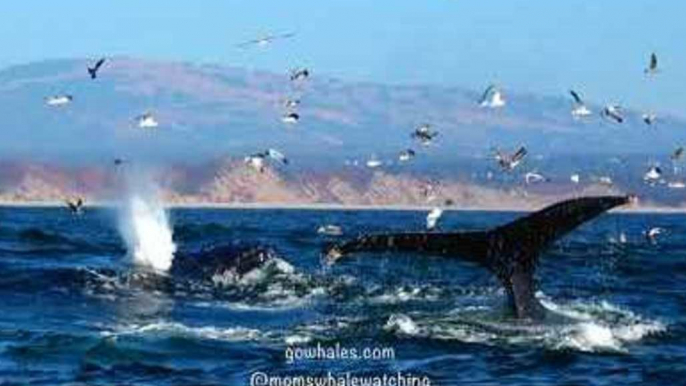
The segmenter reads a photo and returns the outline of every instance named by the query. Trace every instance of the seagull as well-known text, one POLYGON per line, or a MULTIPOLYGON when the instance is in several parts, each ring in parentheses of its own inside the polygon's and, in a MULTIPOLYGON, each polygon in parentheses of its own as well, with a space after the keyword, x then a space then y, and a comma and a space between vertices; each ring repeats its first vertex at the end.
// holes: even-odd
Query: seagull
POLYGON ((290 80, 293 81, 299 81, 304 80, 308 78, 310 74, 308 69, 306 68, 299 68, 293 70, 290 75, 290 80))
POLYGON ((653 227, 643 233, 651 244, 656 244, 658 236, 665 233, 667 231, 663 228, 659 227, 653 227))
POLYGON ((658 73, 659 72, 658 67, 658 62, 656 54, 654 52, 652 53, 651 53, 649 65, 643 72, 647 75, 654 75, 658 73))
POLYGON ((653 125, 656 122, 657 118, 656 114, 652 113, 645 113, 643 114, 642 115, 642 119, 645 124, 651 126, 649 125, 653 125))
POLYGON ((61 95, 56 95, 48 97, 45 99, 45 103, 49 106, 63 106, 69 104, 73 101, 73 96, 68 94, 63 94, 61 95))
POLYGON ((268 35, 255 39, 243 42, 236 45, 237 47, 244 48, 251 46, 257 46, 264 47, 276 40, 283 39, 287 39, 295 36, 295 33, 287 33, 283 34, 273 35, 268 35))
POLYGON ((366 163, 366 166, 373 169, 374 168, 376 168, 382 165, 382 162, 379 160, 373 155, 366 163))
POLYGON ((662 171, 660 167, 656 166, 653 166, 644 174, 643 181, 651 185, 657 184, 662 176, 662 171))
POLYGON ((298 99, 291 99, 289 98, 284 100, 283 105, 288 109, 293 109, 297 107, 300 103, 300 100, 298 99))
POLYGON ((482 107, 496 108, 503 107, 506 103, 503 95, 501 90, 494 85, 489 85, 482 95, 479 101, 479 105, 482 107))
POLYGON ((277 162, 283 165, 288 165, 289 162, 285 155, 276 149, 271 148, 261 152, 255 153, 249 156, 244 158, 244 163, 250 167, 261 173, 265 171, 265 165, 268 160, 272 160, 277 162))
POLYGON ((539 173, 535 172, 527 172, 524 177, 525 181, 527 185, 529 184, 548 181, 546 177, 545 177, 539 173))
POLYGON ((106 59, 105 58, 101 58, 101 59, 97 61, 93 67, 87 67, 88 72, 92 80, 97 78, 97 73, 101 66, 105 63, 106 59))
POLYGON ((244 163, 248 166, 261 173, 265 172, 265 157, 266 157, 264 153, 255 153, 255 154, 248 156, 244 158, 244 163))
POLYGON ((268 148, 263 154, 268 157, 284 165, 288 165, 289 162, 285 155, 279 151, 275 149, 271 148, 268 148))
POLYGON ((622 115, 621 114, 621 106, 617 105, 606 105, 602 111, 601 116, 606 119, 611 119, 618 123, 622 123, 624 119, 622 115))
POLYGON ((580 175, 577 173, 570 175, 570 181, 574 183, 575 184, 579 184, 580 182, 580 175))
POLYGON ((300 118, 299 114, 295 112, 288 112, 282 116, 282 122, 289 124, 294 124, 298 122, 300 118))
POLYGON ((443 213, 443 211, 441 208, 435 207, 427 214, 426 219, 426 226, 428 230, 433 230, 436 226, 438 221, 441 217, 443 213))
POLYGON ((69 210, 70 210, 72 214, 76 215, 80 215, 82 213, 82 209, 84 202, 82 198, 80 197, 75 198, 77 199, 69 199, 65 200, 65 202, 69 210))
POLYGON ((429 145, 438 134, 438 131, 431 131, 431 124, 424 124, 419 127, 411 134, 411 138, 419 140, 425 146, 429 145))
POLYGON ((158 122, 155 118, 150 112, 146 112, 146 113, 140 115, 135 118, 137 122, 139 128, 155 128, 159 126, 158 122))
POLYGON ((524 146, 521 146, 516 152, 511 155, 503 153, 499 150, 496 150, 495 158, 501 168, 506 171, 510 171, 519 165, 524 158, 528 152, 524 146))
POLYGON ((410 160, 415 157, 416 153, 413 149, 407 149, 400 152, 398 159, 402 162, 406 162, 410 160))
POLYGON ((113 160, 113 164, 116 166, 120 166, 127 162, 126 160, 120 158, 116 158, 113 160))
POLYGON ((570 93, 574 100, 574 107, 571 112, 572 116, 576 118, 580 118, 588 116, 593 113, 588 109, 578 93, 573 90, 569 90, 570 93))
POLYGON ((672 154, 670 157, 673 161, 676 161, 681 159, 684 153, 684 147, 678 147, 672 154))
POLYGON ((608 187, 613 185, 613 181, 611 177, 607 176, 601 176, 598 178, 598 182, 602 185, 608 186, 608 187))

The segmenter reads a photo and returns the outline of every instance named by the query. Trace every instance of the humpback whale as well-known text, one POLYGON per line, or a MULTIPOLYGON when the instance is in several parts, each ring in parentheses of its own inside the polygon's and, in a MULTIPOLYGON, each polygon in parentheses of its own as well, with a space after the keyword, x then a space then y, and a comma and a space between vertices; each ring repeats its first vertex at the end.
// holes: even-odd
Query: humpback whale
POLYGON ((215 275, 222 275, 226 273, 234 274, 239 278, 255 269, 259 268, 277 256, 276 251, 267 247, 256 245, 241 245, 233 243, 213 246, 204 248, 198 251, 182 254, 178 254, 174 259, 169 272, 173 277, 180 277, 178 276, 200 279, 210 279, 215 275))
POLYGON ((534 275, 540 254, 555 241, 569 233, 582 224, 591 220, 612 208, 626 204, 634 200, 634 195, 621 196, 581 197, 560 202, 506 224, 484 231, 452 232, 429 232, 363 235, 356 239, 341 243, 328 245, 324 251, 327 262, 333 263, 350 254, 362 252, 410 252, 463 259, 485 267, 495 275, 506 290, 511 310, 517 319, 543 319, 545 315, 544 308, 535 297, 536 285, 534 275))

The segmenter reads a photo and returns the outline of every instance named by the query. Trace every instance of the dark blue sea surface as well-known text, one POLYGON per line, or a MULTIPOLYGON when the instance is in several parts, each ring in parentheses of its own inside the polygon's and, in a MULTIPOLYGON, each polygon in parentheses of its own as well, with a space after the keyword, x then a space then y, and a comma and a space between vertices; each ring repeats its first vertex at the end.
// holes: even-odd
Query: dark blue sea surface
MULTIPOLYGON (((488 272, 467 262, 409 255, 362 255, 331 267, 321 263, 322 246, 340 237, 317 234, 317 227, 328 223, 342 226, 344 239, 366 231, 421 230, 427 212, 399 211, 252 210, 178 209, 168 213, 178 254, 224 243, 244 242, 273 248, 279 257, 242 277, 172 278, 135 266, 132 246, 120 237, 119 215, 112 209, 88 209, 78 217, 61 208, 0 208, 0 384, 87 385, 248 385, 255 371, 272 376, 335 375, 374 376, 402 374, 429 378, 433 385, 686 385, 686 215, 607 214, 575 231, 544 254, 538 272, 541 301, 555 317, 540 323, 521 323, 507 316, 503 290, 488 272), (392 349, 393 358, 369 359, 293 359, 288 348, 392 349), (656 225, 668 230, 654 245, 648 242, 642 232, 656 225), (623 232, 627 243, 618 242, 623 232)), ((442 229, 480 229, 514 219, 518 214, 446 211, 440 225, 442 229)), ((142 242, 155 244, 155 234, 141 233, 142 242)))

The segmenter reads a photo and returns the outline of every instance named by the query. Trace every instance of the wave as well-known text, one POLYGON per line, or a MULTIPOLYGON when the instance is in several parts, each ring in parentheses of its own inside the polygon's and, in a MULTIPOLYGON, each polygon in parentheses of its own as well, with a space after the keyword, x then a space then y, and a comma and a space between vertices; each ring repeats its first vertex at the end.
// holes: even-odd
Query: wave
POLYGON ((137 336, 141 335, 148 336, 155 336, 164 338, 175 337, 185 337, 195 339, 217 340, 234 342, 245 341, 266 341, 273 340, 274 335, 267 332, 263 332, 257 329, 248 328, 239 326, 222 328, 213 326, 189 326, 185 324, 177 322, 161 321, 157 321, 145 324, 133 324, 117 326, 110 331, 102 331, 100 336, 107 337, 137 336))
POLYGON ((229 227, 219 223, 215 223, 194 224, 183 224, 175 226, 173 232, 175 241, 182 242, 202 241, 204 242, 215 237, 221 237, 225 238, 234 234, 236 231, 233 227, 229 227))
POLYGON ((584 352, 603 352, 628 353, 632 344, 646 337, 662 333, 667 330, 667 325, 659 320, 651 320, 637 315, 630 311, 604 301, 598 302, 577 301, 566 304, 558 304, 540 294, 542 303, 551 315, 545 322, 532 324, 495 317, 492 308, 481 306, 464 307, 454 310, 446 317, 436 318, 435 315, 417 312, 408 314, 396 313, 389 315, 382 329, 398 337, 455 341, 493 345, 509 344, 514 345, 534 345, 553 350, 574 350, 584 352))
POLYGON ((0 252, 7 257, 29 255, 36 256, 47 256, 66 253, 75 254, 115 254, 122 253, 124 250, 121 244, 113 242, 100 242, 94 243, 59 232, 46 230, 34 227, 6 230, 2 233, 2 241, 0 244, 0 252))

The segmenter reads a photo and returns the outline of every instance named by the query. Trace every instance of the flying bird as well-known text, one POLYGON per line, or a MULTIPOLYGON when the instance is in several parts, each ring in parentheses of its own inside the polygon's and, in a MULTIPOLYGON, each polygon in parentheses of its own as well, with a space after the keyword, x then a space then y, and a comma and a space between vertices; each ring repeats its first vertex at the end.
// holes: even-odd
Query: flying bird
POLYGON ((416 153, 413 149, 408 149, 401 151, 398 157, 399 161, 404 162, 410 161, 411 159, 415 157, 416 153))
POLYGON ((265 153, 255 153, 255 154, 248 156, 244 158, 244 163, 248 166, 261 173, 265 171, 265 153))
POLYGON ((150 112, 146 112, 146 113, 140 115, 135 118, 137 122, 139 128, 150 129, 158 127, 159 125, 158 121, 155 118, 150 112))
POLYGON ((288 165, 289 162, 285 155, 279 151, 275 149, 270 148, 262 152, 255 153, 249 156, 244 158, 244 163, 255 170, 261 173, 265 171, 266 162, 270 160, 277 162, 283 165, 288 165))
POLYGON ((599 184, 610 187, 614 184, 612 178, 608 176, 599 176, 598 179, 599 184))
POLYGON ((482 107, 494 108, 498 108, 503 107, 506 103, 502 91, 494 85, 489 85, 482 95, 479 101, 479 105, 482 107))
POLYGON ((653 51, 653 53, 651 53, 650 59, 648 67, 644 70, 644 73, 648 75, 653 75, 658 73, 658 60, 656 55, 653 51))
POLYGON ((443 213, 443 211, 441 208, 435 207, 427 214, 426 219, 426 229, 431 230, 435 229, 437 224, 443 213))
POLYGON ((657 115, 653 113, 646 113, 642 114, 642 119, 645 124, 649 126, 653 125, 656 121, 657 119, 657 115))
POLYGON ((299 68, 292 71, 291 70, 290 79, 292 81, 301 81, 306 79, 309 78, 310 74, 309 70, 306 68, 299 68))
POLYGON ((238 44, 235 46, 242 48, 246 48, 252 46, 256 46, 265 47, 275 41, 278 40, 291 38, 291 37, 295 36, 295 33, 286 33, 282 34, 270 35, 263 36, 259 38, 250 40, 238 44))
POLYGON ((368 160, 366 162, 366 166, 373 169, 378 167, 382 165, 382 161, 379 160, 375 157, 377 156, 372 155, 372 157, 368 160))
POLYGON ((74 199, 69 199, 65 200, 65 202, 67 206, 71 213, 75 215, 79 215, 82 213, 82 209, 84 202, 82 198, 78 197, 74 199))
POLYGON ((63 106, 69 104, 73 101, 73 96, 68 94, 63 94, 59 95, 56 95, 45 98, 45 103, 49 106, 63 106))
POLYGON ((525 181, 527 185, 529 184, 548 181, 546 177, 545 178, 542 174, 535 172, 527 172, 524 176, 525 181))
POLYGON ((602 117, 608 120, 613 120, 617 123, 623 123, 624 119, 621 113, 622 108, 618 105, 606 105, 602 111, 601 114, 602 117))
POLYGON ((300 118, 299 114, 295 112, 288 112, 282 116, 282 122, 289 124, 294 124, 298 122, 300 118))
POLYGON ((271 159, 276 161, 284 165, 288 165, 289 161, 284 154, 277 150, 272 148, 268 148, 264 153, 265 155, 271 159))
POLYGON ((592 114, 592 113, 587 107, 577 92, 573 90, 569 90, 570 93, 574 101, 574 106, 571 112, 572 116, 576 118, 580 118, 588 116, 592 114))
POLYGON ((411 134, 411 138, 419 140, 424 146, 431 144, 435 137, 439 135, 437 131, 431 131, 431 124, 424 124, 419 127, 411 134))
POLYGON ((294 99, 286 98, 283 103, 284 107, 288 109, 293 109, 300 105, 300 100, 298 99, 294 99))
POLYGON ((673 161, 677 161, 681 159, 683 157, 684 153, 684 147, 679 146, 670 156, 670 159, 673 161))
POLYGON ((495 158, 501 168, 506 171, 510 171, 517 167, 525 157, 528 153, 527 149, 522 145, 516 152, 512 154, 508 154, 504 153, 497 149, 496 150, 495 158))
POLYGON ((97 73, 101 66, 105 63, 106 59, 107 58, 101 58, 101 59, 97 61, 93 67, 87 67, 87 70, 92 80, 97 78, 97 73))
POLYGON ((658 166, 653 166, 645 173, 643 178, 645 182, 651 185, 653 185, 660 181, 661 178, 663 173, 660 167, 658 166))

